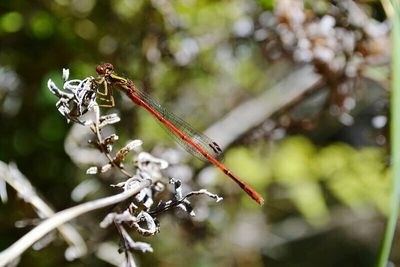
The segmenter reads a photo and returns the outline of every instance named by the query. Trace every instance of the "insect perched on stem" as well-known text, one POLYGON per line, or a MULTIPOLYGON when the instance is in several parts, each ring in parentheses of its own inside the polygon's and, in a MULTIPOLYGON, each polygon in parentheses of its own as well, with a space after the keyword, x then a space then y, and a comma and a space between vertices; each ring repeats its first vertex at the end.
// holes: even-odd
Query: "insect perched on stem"
POLYGON ((113 65, 109 63, 105 63, 96 67, 96 70, 99 75, 95 80, 96 83, 104 85, 104 92, 98 91, 99 100, 104 101, 104 106, 112 107, 115 103, 112 94, 112 87, 117 88, 122 91, 135 103, 148 111, 163 124, 178 138, 183 141, 184 146, 190 151, 199 156, 204 158, 213 164, 234 181, 253 199, 262 205, 264 202, 263 198, 252 188, 245 182, 227 168, 217 159, 222 151, 218 144, 213 141, 207 136, 196 131, 187 123, 161 106, 157 101, 147 94, 137 89, 131 80, 120 76, 115 73, 113 65))

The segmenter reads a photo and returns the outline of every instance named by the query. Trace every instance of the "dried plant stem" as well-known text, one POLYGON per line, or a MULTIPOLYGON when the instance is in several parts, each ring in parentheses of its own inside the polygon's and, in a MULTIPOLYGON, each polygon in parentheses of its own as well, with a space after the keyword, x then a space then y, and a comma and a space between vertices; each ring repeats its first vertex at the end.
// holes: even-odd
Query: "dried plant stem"
MULTIPOLYGON (((41 218, 49 218, 55 214, 54 210, 38 195, 35 189, 31 184, 27 178, 18 170, 15 164, 11 164, 7 165, 6 163, 0 161, 0 176, 12 187, 17 191, 20 197, 24 199, 24 201, 31 204, 38 212, 41 218)), ((58 227, 58 229, 65 240, 70 246, 70 248, 74 250, 72 254, 65 255, 71 260, 86 254, 87 250, 86 244, 83 239, 79 233, 72 225, 68 224, 63 224, 58 227)))
POLYGON ((98 105, 95 105, 94 107, 95 119, 94 127, 91 127, 97 138, 97 140, 100 145, 99 148, 100 148, 102 153, 106 156, 110 163, 111 164, 123 174, 129 178, 133 176, 133 175, 120 166, 117 165, 114 161, 112 157, 104 148, 101 144, 103 144, 103 139, 100 130, 99 126, 100 124, 100 111, 98 105))
POLYGON ((132 185, 131 188, 119 194, 104 198, 84 203, 59 212, 50 218, 44 221, 17 241, 4 251, 0 253, 0 266, 4 266, 20 255, 33 244, 49 232, 70 220, 88 212, 121 202, 138 193, 142 189, 150 185, 150 180, 142 180, 132 185))

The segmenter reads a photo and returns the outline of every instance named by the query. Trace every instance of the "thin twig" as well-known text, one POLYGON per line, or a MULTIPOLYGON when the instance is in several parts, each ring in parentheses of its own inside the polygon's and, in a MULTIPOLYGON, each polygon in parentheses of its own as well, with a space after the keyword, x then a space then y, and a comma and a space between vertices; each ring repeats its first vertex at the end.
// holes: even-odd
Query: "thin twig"
MULTIPOLYGON (((38 211, 38 215, 42 218, 47 218, 52 217, 55 213, 53 209, 38 195, 35 188, 31 184, 27 178, 18 170, 15 164, 11 164, 7 165, 6 163, 0 161, 0 170, 1 178, 17 191, 20 197, 24 199, 24 201, 31 204, 38 211)), ((63 237, 70 246, 66 252, 66 257, 71 260, 84 255, 87 251, 86 245, 83 239, 79 233, 72 225, 68 224, 64 224, 57 227, 63 237)))
POLYGON ((0 253, 0 266, 4 266, 11 261, 20 255, 34 243, 52 230, 68 221, 88 212, 121 202, 131 197, 139 192, 144 188, 150 185, 150 180, 142 180, 132 185, 131 188, 119 194, 104 198, 84 203, 59 212, 50 218, 44 221, 17 241, 4 251, 0 253))
POLYGON ((95 134, 97 138, 97 140, 99 144, 99 148, 104 155, 106 156, 110 163, 111 164, 122 173, 129 178, 133 176, 123 168, 122 168, 115 163, 111 155, 105 150, 103 145, 103 141, 100 130, 99 126, 100 122, 100 115, 99 108, 96 104, 94 107, 95 118, 94 127, 94 128, 95 129, 91 128, 95 134))

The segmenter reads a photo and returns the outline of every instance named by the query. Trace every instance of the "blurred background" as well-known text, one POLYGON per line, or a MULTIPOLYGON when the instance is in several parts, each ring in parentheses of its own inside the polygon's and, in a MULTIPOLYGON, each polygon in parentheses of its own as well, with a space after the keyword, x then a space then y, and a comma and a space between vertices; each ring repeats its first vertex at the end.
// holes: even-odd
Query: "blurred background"
MULTIPOLYGON (((95 68, 99 63, 112 62, 118 73, 133 80, 137 86, 158 99, 168 109, 181 116, 195 128, 205 132, 223 147, 225 164, 260 192, 266 198, 266 205, 260 207, 216 169, 179 150, 150 115, 116 94, 116 109, 103 109, 103 114, 117 112, 122 119, 113 130, 119 135, 122 146, 127 139, 144 140, 144 150, 169 161, 171 165, 166 174, 184 180, 185 190, 205 188, 224 197, 224 201, 219 203, 200 197, 194 203, 197 216, 193 218, 173 211, 160 217, 161 233, 146 239, 131 232, 134 239, 150 242, 155 253, 135 253, 135 261, 141 266, 374 266, 390 207, 390 178, 388 140, 390 41, 387 2, 374 0, 312 1, 235 0, 231 1, 186 0, 178 1, 154 0, 126 0, 116 1, 76 0, 4 1, 0 1, 0 161, 15 162, 22 173, 26 175, 39 193, 57 211, 86 201, 116 193, 108 184, 125 180, 120 174, 93 176, 86 175, 86 168, 104 158, 89 152, 79 128, 66 122, 54 106, 57 100, 46 88, 49 77, 62 88, 62 68, 69 68, 72 80, 96 75, 95 68), (84 195, 70 194, 83 181, 90 181, 89 189, 84 195)), ((69 263, 64 257, 65 243, 60 237, 38 252, 31 248, 23 254, 19 266, 92 266, 111 266, 101 254, 116 253, 119 236, 114 228, 101 229, 98 224, 109 210, 105 209, 85 215, 72 222, 89 246, 89 255, 69 263), (103 249, 110 241, 116 248, 103 249)), ((5 249, 34 226, 16 229, 15 222, 38 217, 32 207, 19 198, 13 189, 8 188, 8 202, 0 204, 0 250, 5 249)), ((399 263, 399 242, 395 241, 391 257, 394 263, 399 263)))

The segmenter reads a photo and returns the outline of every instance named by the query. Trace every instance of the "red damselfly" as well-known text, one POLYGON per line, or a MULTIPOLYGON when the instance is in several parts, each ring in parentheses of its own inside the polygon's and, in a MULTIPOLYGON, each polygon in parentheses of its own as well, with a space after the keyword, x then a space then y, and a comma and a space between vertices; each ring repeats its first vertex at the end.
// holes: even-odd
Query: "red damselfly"
POLYGON ((163 124, 178 138, 182 140, 186 148, 195 154, 203 157, 220 169, 224 173, 238 184, 250 197, 262 205, 264 201, 262 197, 258 193, 239 177, 233 173, 218 160, 218 155, 222 152, 218 144, 205 135, 197 132, 186 122, 164 108, 154 99, 149 95, 137 89, 132 81, 126 78, 121 77, 115 73, 113 65, 108 63, 97 66, 96 71, 100 76, 95 80, 100 84, 104 84, 105 90, 104 92, 97 92, 102 96, 108 96, 107 102, 107 106, 114 106, 114 99, 112 95, 112 88, 115 87, 124 92, 133 102, 142 107, 152 114, 157 119, 163 124))

